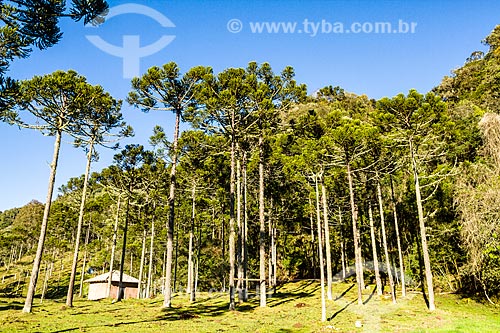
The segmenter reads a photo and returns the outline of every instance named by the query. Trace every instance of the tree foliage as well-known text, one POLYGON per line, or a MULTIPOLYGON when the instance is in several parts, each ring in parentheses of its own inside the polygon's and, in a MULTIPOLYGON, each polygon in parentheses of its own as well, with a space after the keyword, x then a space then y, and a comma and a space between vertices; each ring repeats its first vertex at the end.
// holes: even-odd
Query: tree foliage
POLYGON ((43 50, 53 46, 59 42, 62 36, 59 26, 60 17, 69 17, 77 22, 83 19, 84 24, 94 21, 107 13, 108 5, 105 0, 73 0, 70 10, 66 13, 66 0, 17 0, 15 1, 1 1, 0 6, 0 20, 3 24, 0 29, 0 120, 12 117, 9 111, 13 106, 18 87, 17 82, 6 75, 11 62, 17 58, 25 58, 29 56, 33 47, 43 50))

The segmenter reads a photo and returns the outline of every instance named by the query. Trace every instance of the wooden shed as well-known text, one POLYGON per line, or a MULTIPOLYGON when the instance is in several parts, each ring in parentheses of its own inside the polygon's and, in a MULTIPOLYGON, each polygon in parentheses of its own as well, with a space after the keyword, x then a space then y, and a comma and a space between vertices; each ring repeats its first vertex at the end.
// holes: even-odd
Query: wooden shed
MULTIPOLYGON (((108 283, 110 275, 109 272, 99 275, 84 281, 89 283, 88 298, 90 300, 96 300, 108 297, 107 292, 108 283)), ((139 280, 131 276, 124 273, 123 276, 124 298, 138 298, 138 290, 139 280)), ((109 297, 117 299, 119 288, 119 271, 113 271, 111 275, 111 288, 109 297)))

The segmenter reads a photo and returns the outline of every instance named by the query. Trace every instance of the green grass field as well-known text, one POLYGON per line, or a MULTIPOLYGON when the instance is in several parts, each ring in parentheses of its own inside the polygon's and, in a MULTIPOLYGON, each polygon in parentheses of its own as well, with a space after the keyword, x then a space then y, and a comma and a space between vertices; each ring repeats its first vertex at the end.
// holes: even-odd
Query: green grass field
POLYGON ((91 301, 76 299, 73 308, 67 308, 64 304, 64 300, 44 300, 42 304, 36 298, 33 313, 27 314, 21 312, 24 302, 23 298, 0 298, 0 332, 7 332, 500 332, 500 308, 480 303, 451 294, 438 295, 436 300, 437 310, 431 314, 427 309, 421 293, 411 293, 404 299, 400 298, 397 305, 392 304, 389 296, 380 297, 368 290, 365 291, 363 306, 357 306, 355 291, 352 284, 340 283, 334 285, 334 300, 327 301, 327 313, 329 320, 324 323, 320 321, 321 316, 319 292, 319 283, 311 281, 284 284, 269 300, 267 308, 259 308, 258 299, 253 298, 247 303, 239 304, 236 311, 228 311, 228 298, 226 294, 217 294, 200 293, 197 302, 190 304, 186 295, 175 295, 172 309, 161 309, 162 298, 139 300, 126 300, 112 305, 111 300, 91 301), (362 327, 356 327, 356 322, 361 323, 362 327))

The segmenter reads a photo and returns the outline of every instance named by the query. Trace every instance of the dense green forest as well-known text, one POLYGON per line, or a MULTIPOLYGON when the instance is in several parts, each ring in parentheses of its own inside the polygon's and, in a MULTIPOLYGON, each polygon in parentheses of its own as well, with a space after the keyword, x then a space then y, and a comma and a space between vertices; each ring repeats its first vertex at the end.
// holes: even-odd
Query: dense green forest
MULTIPOLYGON (((473 52, 462 67, 455 70, 429 93, 411 91, 377 101, 332 85, 307 96, 305 84, 296 82, 291 66, 275 73, 269 64, 249 63, 246 68, 230 68, 214 74, 210 67, 195 67, 183 73, 174 62, 151 68, 141 77, 133 79, 127 103, 144 112, 169 111, 176 115, 175 125, 161 124, 153 129, 149 144, 131 144, 117 149, 113 164, 102 170, 70 179, 47 204, 35 201, 0 213, 0 265, 8 267, 27 255, 43 254, 32 273, 30 291, 34 296, 40 267, 46 268, 71 251, 74 257, 68 305, 83 273, 86 278, 116 269, 139 278, 142 298, 165 294, 164 306, 171 307, 172 293, 187 292, 195 301, 197 291, 229 291, 229 308, 253 295, 259 295, 261 307, 280 283, 297 279, 320 279, 323 300, 332 298, 332 282, 350 279, 357 282, 359 305, 365 283, 376 283, 378 293, 389 293, 395 303, 408 289, 424 291, 429 309, 434 311, 434 291, 451 291, 499 302, 500 290, 500 147, 500 25, 484 41, 488 52, 473 52), (168 138, 162 126, 174 126, 174 138, 168 138), (188 123, 189 130, 179 131, 180 122, 188 123)), ((57 146, 65 136, 88 155, 88 171, 100 150, 133 133, 120 114, 121 105, 100 87, 91 85, 75 72, 59 72, 21 82, 13 106, 3 113, 2 120, 54 136, 57 146), (29 125, 23 115, 29 112, 41 120, 29 125)), ((54 150, 53 175, 57 165, 58 148, 54 150)))

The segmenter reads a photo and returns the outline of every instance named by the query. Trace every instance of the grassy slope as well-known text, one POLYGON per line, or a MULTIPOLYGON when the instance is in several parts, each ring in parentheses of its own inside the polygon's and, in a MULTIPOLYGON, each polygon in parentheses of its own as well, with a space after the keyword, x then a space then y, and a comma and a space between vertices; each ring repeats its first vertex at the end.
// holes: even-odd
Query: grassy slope
MULTIPOLYGON (((76 297, 73 308, 66 308, 62 299, 66 293, 71 260, 70 255, 56 262, 53 273, 49 281, 50 288, 46 299, 40 304, 39 295, 35 301, 32 315, 20 312, 25 301, 21 296, 26 294, 27 273, 31 271, 31 258, 25 257, 8 271, 0 269, 0 291, 0 332, 69 332, 74 331, 97 332, 259 332, 459 332, 500 332, 500 308, 478 303, 469 299, 463 299, 456 295, 437 295, 437 309, 433 314, 427 311, 423 297, 418 293, 410 293, 406 299, 399 299, 396 305, 391 304, 390 296, 379 297, 369 289, 364 292, 365 305, 357 306, 355 289, 352 284, 340 283, 334 285, 334 300, 327 302, 327 314, 329 321, 321 323, 319 283, 308 281, 285 284, 269 299, 267 308, 259 308, 258 298, 251 298, 249 302, 239 305, 236 311, 228 311, 228 295, 200 293, 196 303, 190 304, 186 295, 178 294, 173 299, 174 309, 161 309, 162 298, 143 300, 127 300, 113 305, 110 300, 92 301, 83 300, 76 297), (13 275, 22 271, 22 279, 18 281, 13 275), (360 321, 363 326, 356 329, 355 322, 360 321)), ((43 264, 37 290, 40 291, 43 283, 45 264, 43 264)))
POLYGON ((23 298, 0 298, 0 332, 67 332, 74 331, 97 332, 295 332, 424 332, 428 331, 447 332, 500 332, 500 309, 491 306, 480 304, 468 299, 462 299, 455 295, 437 295, 437 309, 434 313, 429 313, 426 309, 424 300, 420 294, 411 294, 405 299, 400 299, 398 304, 392 305, 389 297, 380 297, 367 291, 364 306, 358 306, 355 301, 355 289, 349 284, 340 283, 334 286, 335 300, 327 302, 329 321, 323 324, 319 320, 320 316, 319 285, 315 282, 288 283, 269 299, 269 308, 258 308, 258 299, 252 299, 247 303, 240 305, 236 311, 228 311, 228 297, 223 294, 212 294, 202 293, 196 303, 190 305, 185 295, 178 295, 173 299, 174 309, 161 309, 162 299, 142 300, 128 300, 112 305, 109 299, 96 302, 76 300, 74 308, 65 308, 63 300, 46 300, 40 305, 36 299, 33 314, 22 314, 23 298), (360 328, 356 328, 354 323, 359 320, 364 325, 360 328))

